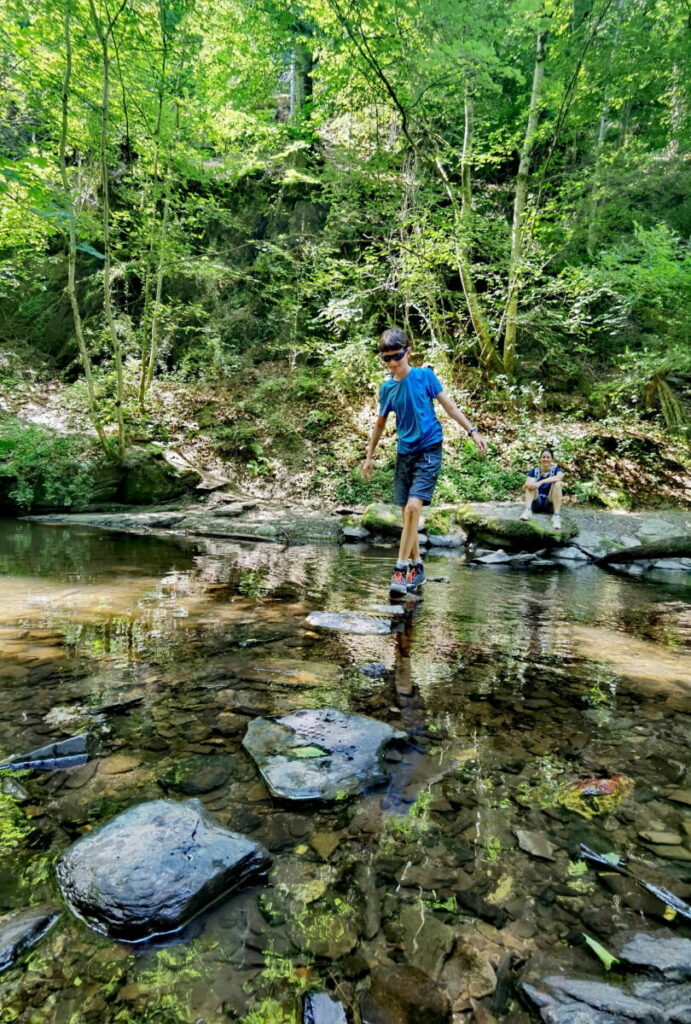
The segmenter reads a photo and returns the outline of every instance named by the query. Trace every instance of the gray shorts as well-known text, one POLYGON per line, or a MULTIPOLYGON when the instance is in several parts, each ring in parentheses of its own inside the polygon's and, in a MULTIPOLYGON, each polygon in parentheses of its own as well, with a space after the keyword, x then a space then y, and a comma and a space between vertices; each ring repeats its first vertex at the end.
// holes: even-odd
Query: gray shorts
POLYGON ((395 466, 393 504, 403 507, 411 497, 422 499, 423 505, 430 505, 441 467, 442 459, 442 444, 438 443, 432 447, 421 451, 405 454, 398 454, 395 466))

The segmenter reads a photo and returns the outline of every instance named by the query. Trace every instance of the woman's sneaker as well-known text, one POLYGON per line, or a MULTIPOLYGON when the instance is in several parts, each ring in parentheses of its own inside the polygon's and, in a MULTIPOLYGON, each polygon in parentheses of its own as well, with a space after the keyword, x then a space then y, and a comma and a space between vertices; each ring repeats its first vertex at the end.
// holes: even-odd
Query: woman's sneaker
POLYGON ((553 513, 551 521, 551 525, 552 529, 559 530, 561 529, 561 518, 559 513, 553 513))
POLYGON ((405 595, 407 592, 407 568, 401 568, 395 567, 392 573, 390 581, 389 593, 394 596, 405 595))
POLYGON ((423 565, 421 563, 411 566, 408 570, 406 576, 406 586, 408 591, 414 590, 426 581, 423 565))
POLYGON ((519 518, 522 521, 529 521, 532 517, 532 510, 529 508, 525 508, 519 518))

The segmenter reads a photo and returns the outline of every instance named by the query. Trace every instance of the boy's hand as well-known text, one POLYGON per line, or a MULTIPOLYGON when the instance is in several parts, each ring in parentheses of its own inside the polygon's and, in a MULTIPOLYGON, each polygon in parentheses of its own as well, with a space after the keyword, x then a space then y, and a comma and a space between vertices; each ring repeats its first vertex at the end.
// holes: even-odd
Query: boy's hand
POLYGON ((373 462, 372 458, 368 456, 365 459, 362 466, 362 474, 365 481, 369 482, 372 472, 373 466, 373 462))
POLYGON ((486 454, 488 449, 487 443, 479 432, 474 432, 471 436, 472 441, 479 449, 482 454, 486 454))

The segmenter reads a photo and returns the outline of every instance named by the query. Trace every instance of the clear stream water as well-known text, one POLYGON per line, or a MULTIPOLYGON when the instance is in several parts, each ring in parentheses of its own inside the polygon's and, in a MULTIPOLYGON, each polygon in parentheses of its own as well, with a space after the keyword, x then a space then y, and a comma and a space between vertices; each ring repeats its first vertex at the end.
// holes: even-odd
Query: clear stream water
MULTIPOLYGON (((139 800, 195 794, 221 822, 268 845, 274 865, 267 879, 218 903, 169 942, 139 946, 115 943, 92 932, 68 912, 22 964, 0 974, 0 1022, 213 1022, 244 1018, 252 1024, 298 1021, 304 991, 329 990, 358 1021, 359 994, 376 964, 413 963, 439 979, 461 1020, 469 1019, 471 1000, 493 989, 492 970, 508 950, 525 978, 551 967, 598 974, 600 963, 572 938, 585 932, 607 946, 632 927, 652 932, 666 925, 664 906, 618 876, 599 878, 577 858, 580 841, 625 855, 636 872, 688 900, 691 896, 691 807, 676 798, 689 785, 688 751, 691 734, 691 592, 687 576, 663 572, 644 581, 620 578, 590 567, 542 572, 471 567, 457 553, 429 557, 424 598, 387 638, 316 634, 303 623, 310 610, 351 610, 381 617, 392 552, 378 548, 296 547, 145 537, 0 520, 0 755, 16 755, 90 727, 97 755, 80 769, 26 774, 24 802, 1 798, 0 915, 57 896, 52 863, 83 832, 139 800), (391 757, 391 782, 356 799, 296 808, 271 799, 256 768, 239 744, 250 717, 327 706, 368 714, 406 731, 410 742, 391 757), (606 801, 563 799, 569 782, 616 774, 632 779, 627 795, 606 801), (502 927, 470 911, 464 894, 509 914, 502 927), (553 845, 531 852, 518 845, 521 828, 553 845), (94 718, 88 710, 136 698, 130 709, 94 718), (377 680, 357 672, 368 662, 382 662, 388 671, 377 680), (650 831, 671 834, 663 845, 641 835, 650 831)), ((512 1020, 534 1019, 514 1004, 512 1020)))

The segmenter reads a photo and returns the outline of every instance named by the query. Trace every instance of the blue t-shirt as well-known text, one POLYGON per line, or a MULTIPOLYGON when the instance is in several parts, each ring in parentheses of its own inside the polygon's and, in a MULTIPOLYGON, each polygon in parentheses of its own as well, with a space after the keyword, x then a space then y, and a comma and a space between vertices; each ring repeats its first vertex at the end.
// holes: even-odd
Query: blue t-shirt
MULTIPOLYGON (((553 477, 559 473, 563 473, 563 469, 557 465, 553 465, 547 474, 542 474, 538 465, 528 472, 527 476, 539 480, 549 477, 553 477)), ((550 487, 552 482, 538 486, 539 498, 544 501, 548 499, 550 487)))
POLYGON ((393 375, 386 380, 381 387, 379 396, 380 414, 384 418, 391 412, 395 413, 398 439, 397 448, 399 453, 406 454, 427 449, 442 441, 442 429, 433 409, 433 399, 444 390, 432 369, 413 367, 402 380, 396 380, 393 375))

